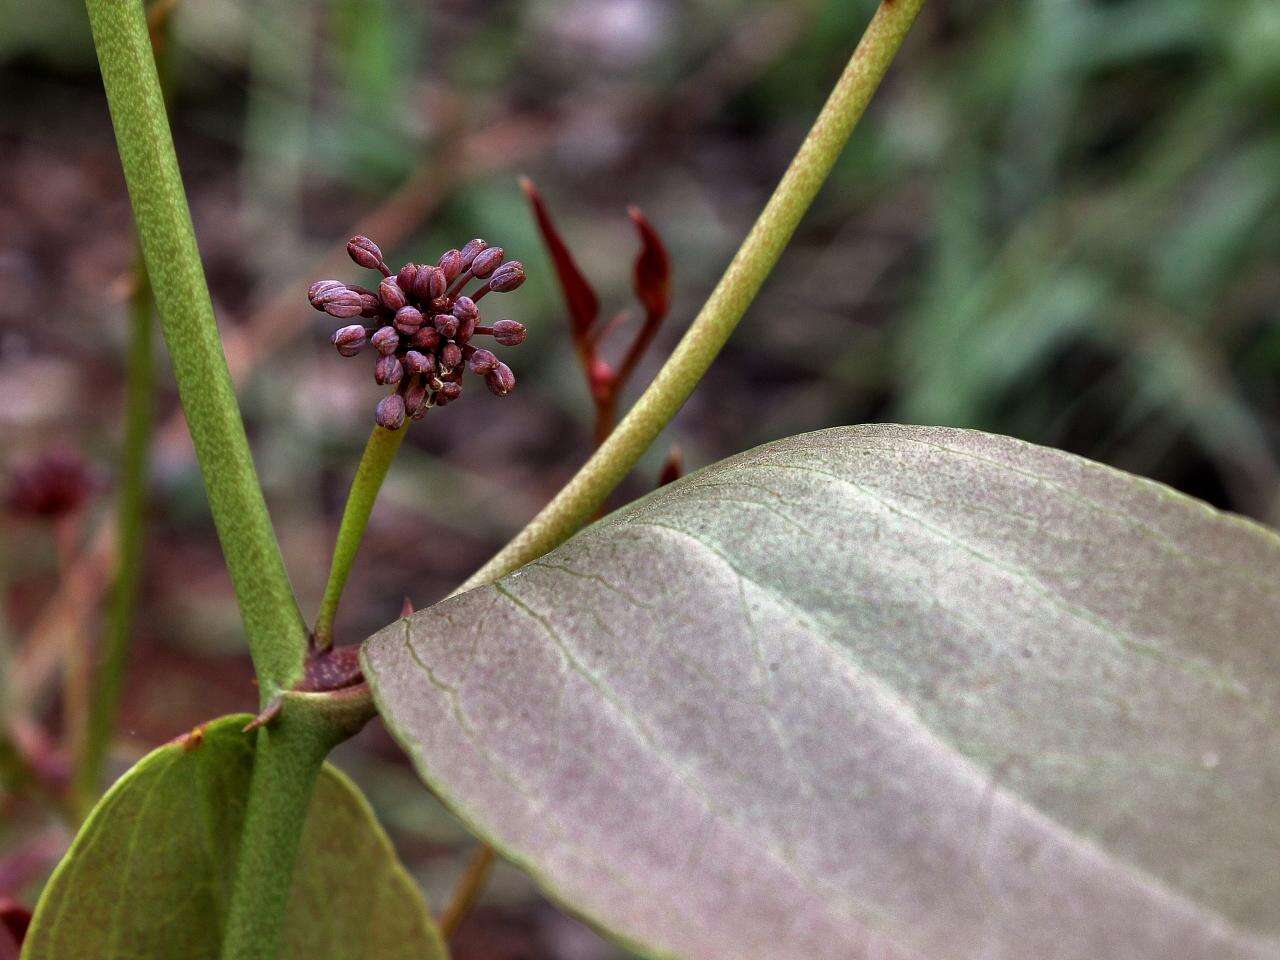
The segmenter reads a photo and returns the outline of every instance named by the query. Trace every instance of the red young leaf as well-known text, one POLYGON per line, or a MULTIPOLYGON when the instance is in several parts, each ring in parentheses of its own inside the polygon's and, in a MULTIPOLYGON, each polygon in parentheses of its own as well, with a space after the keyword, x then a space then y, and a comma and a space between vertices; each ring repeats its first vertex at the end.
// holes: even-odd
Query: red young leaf
POLYGON ((599 313, 599 302, 596 293, 581 272, 555 226, 544 202, 529 178, 521 178, 521 185, 530 202, 540 231, 556 270, 570 314, 575 339, 581 340, 595 323, 599 313))
POLYGON ((644 216, 638 207, 632 206, 627 210, 640 236, 642 247, 634 267, 634 290, 647 313, 647 323, 656 324, 666 316, 670 303, 671 270, 669 255, 658 233, 644 216))
POLYGON ((11 899, 0 897, 0 960, 17 960, 32 916, 30 911, 11 899))

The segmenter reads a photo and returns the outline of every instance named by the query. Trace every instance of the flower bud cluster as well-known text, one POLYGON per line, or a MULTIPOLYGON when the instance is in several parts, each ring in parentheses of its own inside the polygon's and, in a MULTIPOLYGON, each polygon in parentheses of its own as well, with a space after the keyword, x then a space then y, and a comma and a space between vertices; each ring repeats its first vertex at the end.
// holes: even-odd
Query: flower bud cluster
POLYGON ((316 281, 307 293, 314 308, 346 323, 333 333, 330 339, 341 356, 354 357, 369 348, 375 356, 374 377, 379 384, 396 388, 378 404, 375 421, 386 429, 398 429, 408 418, 420 420, 431 406, 444 406, 461 396, 464 369, 481 377, 494 395, 506 396, 515 388, 515 374, 492 351, 472 344, 473 337, 488 336, 502 346, 516 346, 526 338, 523 324, 504 318, 489 326, 482 323, 478 302, 490 292, 504 293, 517 289, 526 279, 521 262, 504 260, 504 250, 478 238, 444 253, 434 265, 407 263, 394 274, 388 267, 378 246, 366 236, 355 236, 346 246, 354 263, 383 275, 375 290, 331 280, 316 281), (480 285, 464 295, 464 289, 474 280, 480 285))

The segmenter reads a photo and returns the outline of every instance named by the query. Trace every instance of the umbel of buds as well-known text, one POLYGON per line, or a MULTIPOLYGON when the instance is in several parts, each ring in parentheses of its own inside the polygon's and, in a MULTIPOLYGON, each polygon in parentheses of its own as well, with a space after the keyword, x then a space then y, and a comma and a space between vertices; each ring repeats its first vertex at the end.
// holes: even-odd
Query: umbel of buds
POLYGON ((407 418, 421 419, 430 407, 446 405, 461 396, 464 369, 481 377, 494 395, 507 396, 515 387, 515 374, 491 350, 473 345, 473 338, 486 335, 502 346, 517 346, 526 338, 524 325, 506 318, 484 326, 477 303, 490 292, 504 293, 517 289, 526 279, 522 263, 504 259, 503 249, 476 238, 460 249, 447 250, 434 265, 409 263, 393 274, 378 247, 369 237, 355 236, 346 244, 351 260, 382 275, 376 291, 330 279, 315 282, 307 293, 314 308, 344 322, 330 337, 340 355, 352 358, 371 346, 376 356, 374 375, 377 384, 395 386, 395 391, 379 401, 374 421, 386 429, 399 429, 407 418), (474 280, 480 284, 469 292, 463 293, 474 280))

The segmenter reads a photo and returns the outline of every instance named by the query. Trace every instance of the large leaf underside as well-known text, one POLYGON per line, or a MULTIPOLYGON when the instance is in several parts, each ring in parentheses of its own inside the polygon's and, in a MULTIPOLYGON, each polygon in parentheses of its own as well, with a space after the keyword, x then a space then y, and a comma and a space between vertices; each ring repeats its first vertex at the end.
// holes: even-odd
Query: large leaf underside
MULTIPOLYGON (((21 956, 27 960, 217 960, 253 762, 254 736, 240 733, 249 716, 231 716, 209 723, 201 732, 155 750, 124 776, 96 807, 42 895, 21 956)), ((282 957, 298 960, 442 960, 446 954, 419 890, 401 865, 358 788, 328 764, 320 774, 304 830, 284 931, 282 957)))
POLYGON ((515 575, 392 624, 367 642, 363 660, 383 714, 429 784, 475 827, 573 908, 649 953, 711 960, 905 957, 1165 960, 1280 956, 1280 538, 1155 484, 1071 456, 975 431, 872 425, 824 431, 764 446, 701 471, 616 513, 515 575))

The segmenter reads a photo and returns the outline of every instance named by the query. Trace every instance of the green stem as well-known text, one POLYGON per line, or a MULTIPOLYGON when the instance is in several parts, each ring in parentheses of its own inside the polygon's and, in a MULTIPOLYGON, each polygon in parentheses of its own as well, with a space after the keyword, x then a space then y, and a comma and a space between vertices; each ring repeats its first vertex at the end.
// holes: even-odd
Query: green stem
POLYGON ((647 390, 599 449, 550 503, 514 539, 460 587, 455 594, 491 582, 555 548, 588 521, 685 402, 745 313, 831 170, 923 4, 923 0, 883 0, 834 89, 765 208, 692 325, 647 390))
POLYGON ((142 4, 137 0, 85 0, 125 176, 165 338, 219 536, 243 618, 264 704, 302 677, 308 634, 285 570, 256 473, 222 349, 173 146, 142 4))
POLYGON ((374 711, 366 690, 329 696, 286 693, 279 718, 259 728, 245 819, 221 951, 221 960, 272 960, 280 955, 282 926, 292 885, 294 867, 316 779, 326 755, 334 746, 358 732, 374 711))
POLYGON ((340 599, 379 491, 408 428, 407 424, 394 431, 376 425, 368 440, 349 492, 334 549, 330 572, 312 634, 316 645, 321 650, 331 645, 333 625, 340 599))
POLYGON ((153 422, 153 297, 144 266, 140 259, 135 271, 136 285, 130 304, 130 337, 127 364, 124 440, 121 453, 117 535, 116 577, 110 603, 104 648, 94 678, 87 725, 77 756, 74 790, 77 801, 86 811, 97 795, 118 706, 129 643, 132 635, 141 580, 145 534, 144 522, 150 442, 153 422))

